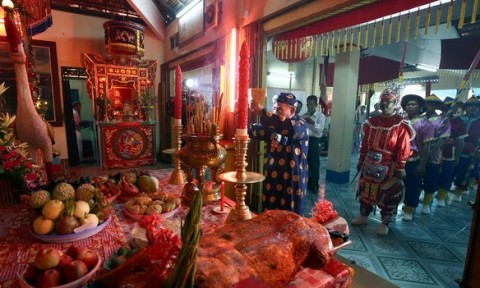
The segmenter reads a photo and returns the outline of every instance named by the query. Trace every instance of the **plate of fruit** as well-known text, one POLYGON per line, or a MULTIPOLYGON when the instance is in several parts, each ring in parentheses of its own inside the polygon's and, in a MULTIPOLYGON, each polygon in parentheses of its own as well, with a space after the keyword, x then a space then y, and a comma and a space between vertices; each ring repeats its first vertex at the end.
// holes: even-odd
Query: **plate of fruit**
POLYGON ((34 262, 30 263, 23 272, 18 274, 18 278, 19 286, 23 288, 41 287, 72 288, 83 287, 92 279, 102 262, 101 256, 95 251, 89 248, 78 247, 73 245, 65 252, 49 247, 40 250, 35 257, 34 262))
POLYGON ((165 218, 170 218, 177 212, 181 205, 181 199, 173 196, 169 196, 165 194, 149 195, 142 193, 143 195, 132 198, 126 202, 122 210, 125 215, 135 220, 141 220, 143 216, 149 215, 158 214, 165 218))
POLYGON ((90 184, 82 184, 76 190, 70 183, 63 182, 56 185, 52 193, 42 189, 31 194, 28 203, 31 209, 32 222, 31 225, 31 234, 36 238, 45 242, 54 243, 62 243, 80 240, 91 236, 103 230, 110 221, 110 215, 112 211, 112 206, 106 203, 102 195, 90 184))
POLYGON ((108 224, 111 220, 110 215, 107 219, 100 224, 97 225, 87 224, 82 225, 75 228, 73 233, 63 234, 56 234, 54 231, 53 233, 44 235, 36 233, 34 230, 31 230, 31 235, 36 238, 44 242, 51 243, 65 243, 77 241, 90 237, 98 233, 104 229, 108 224))
POLYGON ((115 179, 109 178, 105 179, 102 177, 97 177, 93 178, 93 185, 97 187, 97 188, 103 195, 107 202, 111 204, 115 200, 119 197, 122 191, 120 185, 116 183, 115 179))

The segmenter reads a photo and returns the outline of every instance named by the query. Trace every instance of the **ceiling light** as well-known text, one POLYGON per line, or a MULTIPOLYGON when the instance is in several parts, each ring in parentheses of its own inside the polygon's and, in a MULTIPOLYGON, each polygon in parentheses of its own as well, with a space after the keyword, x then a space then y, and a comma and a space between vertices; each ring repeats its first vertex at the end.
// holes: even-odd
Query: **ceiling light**
POLYGON ((296 75, 294 73, 290 73, 274 72, 268 72, 267 75, 275 77, 293 78, 296 78, 296 75))
POLYGON ((176 16, 177 19, 183 16, 184 15, 200 2, 202 0, 196 0, 198 1, 193 1, 180 11, 176 16))
POLYGON ((431 66, 423 64, 417 64, 416 67, 418 69, 427 71, 432 72, 437 72, 438 70, 438 68, 431 66))

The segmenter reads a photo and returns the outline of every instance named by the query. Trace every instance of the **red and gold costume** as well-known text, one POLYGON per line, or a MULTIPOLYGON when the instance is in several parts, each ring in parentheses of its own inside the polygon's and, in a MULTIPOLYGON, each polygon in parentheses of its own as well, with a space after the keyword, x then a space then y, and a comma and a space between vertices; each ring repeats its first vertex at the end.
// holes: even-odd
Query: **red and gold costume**
POLYGON ((362 140, 360 151, 359 164, 361 164, 361 175, 359 181, 359 193, 361 209, 361 214, 367 216, 372 212, 374 204, 381 208, 382 222, 386 224, 390 223, 393 210, 401 202, 403 191, 402 187, 399 183, 389 187, 384 186, 395 174, 399 170, 404 170, 406 160, 410 155, 410 140, 414 137, 415 133, 409 123, 399 115, 381 115, 372 118, 366 121, 363 127, 364 136, 362 140))

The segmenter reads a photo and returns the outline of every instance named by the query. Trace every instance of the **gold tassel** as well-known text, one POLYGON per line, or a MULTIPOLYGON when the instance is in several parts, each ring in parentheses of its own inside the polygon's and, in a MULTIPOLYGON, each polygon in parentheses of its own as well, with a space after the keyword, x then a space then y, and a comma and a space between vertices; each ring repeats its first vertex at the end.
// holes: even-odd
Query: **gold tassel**
POLYGON ((430 27, 431 12, 431 8, 429 4, 429 8, 428 6, 426 17, 424 31, 424 35, 428 35, 429 25, 430 27))
POLYGON ((384 33, 384 18, 383 18, 381 23, 380 34, 379 45, 381 46, 383 45, 384 33))
POLYGON ((293 55, 293 41, 291 40, 288 41, 289 51, 289 60, 291 60, 293 55))
POLYGON ((405 37, 404 41, 408 42, 409 38, 410 22, 410 10, 407 15, 406 24, 405 33, 405 37))
POLYGON ((364 48, 368 48, 369 32, 369 24, 367 24, 366 27, 365 32, 364 47, 364 48))
POLYGON ((392 29, 393 25, 392 21, 392 17, 390 17, 388 29, 387 44, 390 44, 391 43, 392 29))
POLYGON ((335 50, 335 34, 336 33, 332 32, 331 47, 332 54, 335 50))
POLYGON ((298 39, 299 53, 299 58, 305 57, 305 49, 301 49, 304 48, 304 38, 300 38, 298 39))
POLYGON ((278 59, 282 59, 283 55, 283 47, 282 42, 284 41, 280 41, 276 42, 278 43, 277 51, 278 57, 278 59))
POLYGON ((420 11, 418 8, 417 12, 415 22, 414 39, 417 39, 418 35, 419 26, 420 20, 420 11))
POLYGON ((298 53, 297 55, 298 49, 297 50, 298 44, 298 39, 296 38, 292 41, 296 44, 293 45, 293 58, 298 59, 298 53))
POLYGON ((317 36, 315 36, 312 41, 313 41, 313 48, 314 46, 313 55, 315 59, 317 56, 318 51, 317 50, 318 47, 317 46, 318 42, 317 44, 317 36))
POLYGON ((323 56, 324 54, 324 49, 323 51, 324 47, 324 43, 323 34, 321 34, 320 39, 320 56, 323 56))
POLYGON ((326 54, 330 54, 328 53, 329 49, 329 41, 330 35, 331 34, 327 33, 326 38, 326 46, 325 44, 326 52, 325 50, 326 54))
POLYGON ((459 29, 463 28, 464 23, 464 19, 466 10, 466 0, 463 0, 462 2, 460 15, 458 27, 459 29))
POLYGON ((435 35, 438 34, 440 21, 441 19, 442 10, 442 6, 441 4, 437 6, 436 20, 435 25, 435 31, 434 33, 435 35))
POLYGON ((337 32, 337 46, 336 53, 338 54, 340 51, 340 44, 341 40, 340 31, 339 29, 337 32))
POLYGON ((479 1, 478 0, 474 0, 474 4, 472 14, 471 20, 471 24, 474 24, 476 21, 477 14, 479 3, 478 3, 479 1))
POLYGON ((343 52, 346 52, 347 48, 347 29, 345 29, 344 34, 344 43, 343 52))
POLYGON ((377 31, 376 26, 377 26, 376 21, 375 21, 373 25, 372 41, 372 48, 374 48, 376 44, 376 29, 377 31))
POLYGON ((277 51, 277 42, 274 42, 273 45, 273 54, 274 54, 276 58, 278 58, 277 51))
POLYGON ((400 40, 401 25, 401 21, 402 17, 400 13, 397 20, 396 35, 395 43, 396 42, 397 44, 400 40))
POLYGON ((361 27, 360 25, 358 29, 357 42, 357 50, 360 50, 361 42, 361 27))
POLYGON ((450 28, 452 19, 453 11, 453 0, 451 0, 450 3, 447 13, 447 29, 450 28))
POLYGON ((352 52, 353 48, 354 34, 354 28, 352 28, 350 32, 350 43, 349 52, 352 52))

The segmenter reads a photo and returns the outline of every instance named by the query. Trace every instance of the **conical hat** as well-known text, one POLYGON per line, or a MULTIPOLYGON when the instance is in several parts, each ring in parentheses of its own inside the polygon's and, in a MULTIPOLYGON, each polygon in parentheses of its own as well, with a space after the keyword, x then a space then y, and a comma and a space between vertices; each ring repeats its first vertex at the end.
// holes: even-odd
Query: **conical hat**
POLYGON ((470 97, 464 104, 464 106, 479 106, 480 104, 480 100, 475 97, 470 97))
POLYGON ((442 102, 440 98, 439 98, 434 94, 431 95, 426 97, 425 100, 425 101, 430 102, 442 102))
POLYGON ((451 97, 447 96, 444 100, 443 103, 448 106, 449 106, 455 103, 456 102, 457 104, 461 104, 463 102, 459 101, 455 101, 455 99, 451 97))

